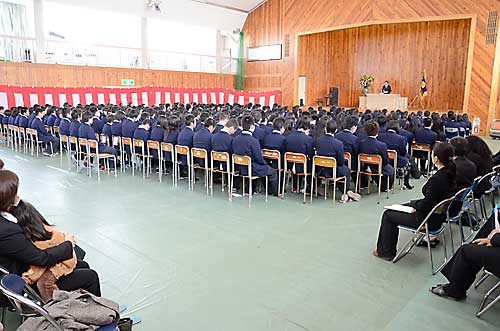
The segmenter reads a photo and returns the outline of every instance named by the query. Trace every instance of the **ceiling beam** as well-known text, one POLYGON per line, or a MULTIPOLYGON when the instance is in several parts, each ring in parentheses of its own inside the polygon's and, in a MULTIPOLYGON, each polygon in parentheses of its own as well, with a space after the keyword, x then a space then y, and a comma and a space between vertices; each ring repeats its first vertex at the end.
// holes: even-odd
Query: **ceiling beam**
POLYGON ((209 1, 203 0, 190 0, 194 2, 195 2, 212 6, 230 10, 240 12, 247 14, 251 11, 249 11, 244 9, 224 5, 209 1))

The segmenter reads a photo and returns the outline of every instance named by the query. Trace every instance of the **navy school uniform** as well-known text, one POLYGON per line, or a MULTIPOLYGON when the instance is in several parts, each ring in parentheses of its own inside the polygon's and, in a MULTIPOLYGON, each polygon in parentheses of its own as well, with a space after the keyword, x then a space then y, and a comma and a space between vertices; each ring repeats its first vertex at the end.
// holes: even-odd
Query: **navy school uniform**
MULTIPOLYGON (((207 152, 208 161, 210 164, 210 155, 212 147, 212 133, 206 128, 204 127, 194 134, 193 139, 193 147, 198 148, 205 149, 207 152)), ((201 166, 205 166, 204 161, 204 159, 195 159, 195 162, 201 166)))
MULTIPOLYGON (((345 165, 344 154, 344 147, 342 142, 334 137, 334 135, 328 133, 319 137, 316 142, 315 146, 317 155, 322 156, 336 158, 336 173, 337 177, 341 177, 348 176, 350 172, 349 168, 345 165)), ((317 172, 318 175, 324 176, 329 178, 333 177, 332 169, 328 168, 320 168, 317 172)))
POLYGON ((123 120, 122 125, 122 129, 121 136, 124 137, 133 138, 134 136, 135 130, 138 128, 139 124, 138 122, 135 122, 128 118, 127 118, 123 120))
POLYGON ((437 141, 442 142, 446 142, 446 136, 444 132, 442 131, 440 131, 438 132, 437 141))
POLYGON ((344 148, 344 152, 347 152, 351 154, 352 159, 352 163, 351 167, 355 170, 357 166, 356 159, 357 161, 357 156, 359 152, 359 142, 360 142, 359 138, 355 135, 349 130, 342 130, 335 135, 335 138, 339 140, 343 143, 344 148))
POLYGON ((101 134, 104 126, 105 122, 98 117, 94 117, 92 127, 95 131, 96 133, 101 134))
POLYGON ((57 116, 53 113, 51 114, 50 115, 46 117, 45 124, 46 125, 50 126, 50 127, 54 126, 55 121, 57 118, 57 116))
POLYGON ((379 135, 378 140, 386 144, 387 148, 388 149, 397 151, 397 167, 402 168, 407 166, 409 161, 408 156, 406 139, 402 136, 398 134, 393 130, 389 130, 384 133, 379 135))
POLYGON ((199 131, 203 128, 204 128, 204 122, 203 124, 200 120, 196 119, 196 125, 194 131, 194 132, 198 132, 199 131))
MULTIPOLYGON (((286 152, 300 153, 305 155, 308 159, 307 168, 309 173, 311 166, 311 160, 313 156, 313 139, 302 131, 294 130, 287 136, 285 142, 285 146, 286 152)), ((303 173, 304 171, 303 167, 300 163, 295 166, 295 173, 303 173)), ((292 170, 294 165, 289 163, 288 170, 292 170)))
MULTIPOLYGON (((98 145, 99 153, 101 154, 106 153, 116 155, 116 149, 110 146, 102 144, 98 139, 96 139, 96 133, 92 126, 86 123, 82 123, 79 129, 79 133, 78 133, 80 138, 84 138, 90 140, 97 140, 98 141, 98 145)), ((114 166, 113 164, 109 165, 113 168, 114 166)), ((93 152, 95 151, 90 151, 93 152)))
POLYGON ((135 131, 133 137, 133 138, 138 140, 142 140, 144 144, 144 150, 143 152, 141 148, 135 146, 135 153, 147 155, 147 142, 150 138, 150 131, 145 129, 145 128, 138 127, 135 131))
POLYGON ((19 119, 18 126, 21 128, 27 128, 28 126, 28 117, 24 115, 21 115, 19 119))
MULTIPOLYGON (((259 142, 255 137, 253 137, 251 132, 247 131, 243 131, 242 134, 234 138, 233 141, 232 146, 234 154, 241 155, 245 155, 250 157, 252 161, 252 176, 264 177, 264 176, 268 175, 269 169, 267 162, 263 158, 259 142)), ((241 167, 240 172, 244 175, 248 175, 246 167, 241 167)))
POLYGON ((19 126, 19 122, 21 115, 17 115, 14 121, 14 125, 17 126, 19 126))
POLYGON ((122 124, 120 121, 116 120, 114 120, 111 125, 111 132, 112 136, 121 136, 122 130, 122 124))
MULTIPOLYGON (((166 133, 165 142, 168 143, 172 144, 175 148, 175 145, 177 145, 178 137, 180 132, 176 130, 172 130, 174 131, 168 131, 168 133, 166 133)), ((164 152, 164 160, 169 161, 173 161, 170 152, 164 152)))
MULTIPOLYGON (((286 151, 285 147, 285 143, 286 137, 282 135, 279 131, 273 131, 273 132, 267 135, 266 136, 264 140, 264 146, 263 146, 265 149, 276 150, 280 152, 282 160, 283 165, 283 161, 284 155, 286 151)), ((272 160, 268 160, 268 162, 273 168, 277 169, 278 165, 276 161, 272 160)))
POLYGON ((224 127, 224 125, 220 124, 216 124, 213 134, 219 133, 224 127))
POLYGON ((55 137, 48 133, 43 122, 40 118, 36 117, 33 121, 31 127, 31 128, 36 130, 37 132, 39 141, 41 141, 45 143, 52 143, 53 152, 58 150, 59 148, 59 142, 58 138, 55 137))
POLYGON ((33 121, 36 116, 36 113, 34 112, 30 114, 28 118, 28 125, 31 129, 31 125, 33 121))
POLYGON ((59 124, 59 134, 61 135, 70 136, 70 127, 71 121, 67 118, 63 118, 59 124))
MULTIPOLYGON (((438 137, 437 133, 427 128, 420 128, 416 130, 415 137, 414 139, 416 143, 427 144, 429 144, 432 149, 436 142, 438 137)), ((426 160, 427 158, 427 153, 423 152, 418 152, 418 151, 414 153, 414 156, 426 160)))
POLYGON ((3 125, 7 125, 9 121, 10 116, 5 116, 5 114, 2 118, 2 123, 3 125))
POLYGON ((79 129, 81 125, 82 124, 78 121, 72 120, 70 126, 70 136, 74 137, 79 138, 79 129))
POLYGON ((258 140, 261 147, 262 149, 264 145, 264 141, 266 134, 266 132, 263 126, 257 125, 255 125, 255 129, 251 136, 255 137, 258 140))
POLYGON ((112 136, 111 125, 110 123, 105 123, 102 130, 102 135, 108 136, 107 137, 107 139, 110 144, 111 144, 112 140, 112 136))
POLYGON ((9 125, 14 125, 15 121, 16 118, 12 116, 9 116, 7 123, 9 125))
POLYGON ((59 127, 60 123, 62 119, 60 117, 56 117, 56 119, 54 123, 54 127, 59 127))
MULTIPOLYGON (((392 178, 394 174, 394 170, 390 163, 388 156, 387 150, 387 146, 384 142, 379 141, 374 137, 369 137, 360 143, 359 149, 359 153, 362 153, 376 155, 380 155, 382 158, 382 171, 384 175, 392 178)), ((378 168, 374 167, 373 166, 372 171, 378 171, 378 168)))
POLYGON ((446 136, 447 139, 451 139, 460 135, 460 125, 458 122, 454 121, 444 122, 444 132, 446 136))
MULTIPOLYGON (((232 143, 234 138, 226 132, 225 131, 221 131, 218 133, 213 135, 212 138, 211 145, 212 143, 212 150, 218 152, 226 152, 231 156, 232 152, 233 154, 232 143)), ((222 167, 223 170, 227 170, 226 168, 226 164, 224 163, 223 162, 222 167)), ((214 162, 214 167, 218 166, 214 162)))
POLYGON ((399 135, 403 136, 405 138, 408 148, 407 150, 409 151, 414 138, 412 133, 409 131, 405 129, 400 129, 399 131, 399 135))
MULTIPOLYGON (((155 141, 161 144, 164 141, 165 137, 165 131, 163 128, 163 127, 156 126, 152 128, 149 140, 155 141)), ((152 150, 150 151, 153 158, 158 159, 158 154, 157 150, 152 150)))
MULTIPOLYGON (((184 127, 179 134, 177 140, 177 144, 183 146, 187 146, 190 150, 193 146, 193 142, 194 132, 193 128, 189 127, 184 127)), ((183 165, 187 165, 187 161, 186 156, 181 155, 179 160, 183 165)))

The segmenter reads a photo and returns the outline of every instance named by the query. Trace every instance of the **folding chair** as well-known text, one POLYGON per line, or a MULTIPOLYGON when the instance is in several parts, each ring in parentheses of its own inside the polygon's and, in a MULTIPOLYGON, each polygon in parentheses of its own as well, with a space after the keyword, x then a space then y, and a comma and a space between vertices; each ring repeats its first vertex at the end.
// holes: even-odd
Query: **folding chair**
MULTIPOLYGON (((378 186, 378 200, 377 204, 380 204, 381 192, 381 187, 383 175, 382 162, 382 157, 379 155, 374 155, 362 153, 358 155, 358 165, 356 179, 356 194, 360 191, 361 182, 360 184, 361 175, 368 175, 368 194, 370 194, 370 188, 372 176, 376 176, 379 177, 378 186), (373 169, 369 166, 377 166, 378 169, 377 172, 372 172, 373 169), (362 170, 364 165, 367 167, 366 170, 362 170)), ((390 179, 387 175, 387 190, 389 190, 390 179)), ((387 199, 389 199, 389 191, 387 191, 387 199)))
MULTIPOLYGON (((132 150, 132 167, 134 170, 136 164, 140 163, 138 161, 142 159, 142 165, 143 179, 145 179, 146 175, 146 170, 148 166, 148 161, 149 159, 147 154, 146 153, 146 147, 143 140, 137 139, 133 139, 133 144, 134 146, 132 150)), ((133 170, 133 174, 134 176, 134 172, 133 170)))
POLYGON ((26 129, 23 127, 19 127, 19 133, 18 137, 19 141, 19 146, 23 146, 23 153, 26 154, 27 154, 28 145, 26 135, 26 129))
POLYGON ((18 152, 20 147, 19 142, 19 127, 14 125, 11 126, 12 131, 12 135, 13 145, 14 146, 13 151, 14 149, 17 153, 18 152))
POLYGON ((427 173, 430 177, 432 169, 432 163, 431 159, 432 149, 430 145, 429 144, 417 143, 415 143, 415 142, 411 144, 410 154, 412 158, 415 158, 420 160, 423 158, 414 156, 414 152, 419 152, 428 154, 427 155, 427 173))
MULTIPOLYGON (((253 193, 253 181, 263 177, 253 176, 252 173, 252 159, 248 156, 233 154, 232 161, 232 168, 230 190, 232 194, 232 190, 234 181, 234 177, 238 176, 242 178, 243 184, 243 196, 245 193, 245 179, 249 179, 249 209, 251 205, 253 193), (247 175, 244 175, 241 170, 245 168, 246 166, 247 175), (238 166, 238 171, 236 166, 238 166)), ((269 177, 265 176, 265 194, 266 204, 268 201, 268 178, 269 177)))
POLYGON ((278 179, 278 195, 282 198, 284 197, 283 194, 280 194, 281 186, 281 180, 283 171, 281 159, 281 154, 279 150, 262 149, 262 154, 267 163, 277 171, 278 179))
POLYGON ((58 137, 59 135, 59 126, 54 126, 53 129, 53 134, 58 137))
MULTIPOLYGON (((39 141, 38 136, 38 132, 34 129, 30 129, 31 138, 32 150, 32 156, 33 154, 33 149, 36 149, 36 154, 38 158, 39 155, 39 148, 42 148, 43 146, 43 141, 39 141)), ((52 145, 50 150, 53 151, 52 145)), ((53 143, 49 143, 51 146, 52 144, 53 143)))
MULTIPOLYGON (((299 153, 286 152, 284 158, 284 175, 282 191, 283 198, 285 194, 285 189, 288 184, 288 179, 289 175, 304 176, 304 186, 303 203, 306 203, 307 187, 307 178, 310 174, 307 168, 307 156, 303 154, 299 153), (293 169, 288 169, 289 163, 296 167, 298 165, 303 165, 303 172, 297 174, 293 169)), ((293 176, 292 178, 292 188, 293 186, 293 176)))
POLYGON ((312 204, 313 196, 314 186, 316 186, 316 198, 318 195, 318 178, 325 180, 325 190, 324 199, 327 200, 328 185, 330 181, 333 182, 333 204, 336 205, 336 190, 337 182, 342 181, 344 182, 344 194, 348 193, 347 192, 347 177, 337 177, 336 170, 337 167, 335 158, 331 157, 318 156, 314 156, 312 166, 312 175, 311 192, 310 201, 312 204), (332 177, 320 176, 316 175, 317 167, 322 168, 327 168, 332 169, 332 177))
POLYGON ((192 179, 191 186, 193 191, 196 179, 196 169, 199 169, 205 171, 205 183, 207 196, 209 193, 209 184, 210 182, 209 177, 210 169, 208 163, 208 153, 205 149, 197 148, 192 147, 191 152, 191 167, 192 179), (195 163, 196 160, 204 160, 204 166, 202 166, 198 163, 195 163))
POLYGON ((112 139, 111 146, 115 148, 115 149, 119 151, 119 158, 122 165, 120 168, 123 173, 125 170, 125 155, 123 146, 121 136, 114 136, 113 134, 112 139))
POLYGON ((87 169, 87 175, 91 176, 92 167, 92 163, 91 163, 89 151, 88 146, 88 140, 84 138, 78 138, 78 146, 80 158, 80 163, 82 163, 78 169, 77 167, 78 172, 79 168, 83 167, 87 169))
POLYGON ((176 145, 175 148, 175 164, 177 177, 176 180, 176 184, 180 176, 180 172, 182 164, 179 157, 180 155, 186 157, 188 176, 189 189, 191 189, 191 166, 190 162, 191 160, 189 147, 180 145, 176 145))
POLYGON ((51 134, 53 134, 53 130, 52 127, 51 127, 47 125, 44 126, 46 131, 51 134))
POLYGON ((132 170, 132 174, 134 177, 135 173, 135 167, 133 159, 132 161, 133 151, 133 143, 132 138, 125 137, 121 137, 121 141, 122 153, 121 152, 122 158, 122 164, 126 164, 125 160, 129 160, 131 165, 132 170), (127 148, 125 147, 128 147, 129 152, 127 152, 127 148))
MULTIPOLYGON (((77 137, 69 136, 68 139, 69 140, 68 149, 70 156, 69 155, 70 161, 73 156, 74 156, 74 160, 76 164, 76 168, 78 173, 79 169, 81 157, 79 150, 78 138, 77 137)), ((70 169, 71 167, 71 162, 70 164, 70 169)))
MULTIPOLYGON (((115 155, 107 153, 100 153, 98 144, 97 140, 88 140, 88 145, 89 151, 88 149, 89 159, 94 157, 94 163, 97 169, 98 177, 99 182, 100 180, 100 160, 104 160, 106 169, 108 174, 110 174, 110 170, 109 159, 113 160, 115 169, 114 171, 116 179, 118 171, 116 168, 117 166, 117 159, 115 155)), ((91 169, 90 171, 90 178, 91 176, 91 169)))
MULTIPOLYGON (((398 229, 412 233, 412 236, 394 258, 392 263, 395 263, 405 256, 417 245, 425 238, 427 242, 427 247, 431 265, 431 270, 433 275, 437 274, 446 264, 448 261, 448 257, 446 239, 446 223, 445 221, 437 231, 429 231, 428 226, 428 221, 433 214, 445 214, 447 211, 453 199, 451 198, 438 203, 427 215, 421 224, 416 228, 400 225, 399 224, 398 229), (434 267, 434 263, 430 240, 430 235, 437 236, 441 235, 443 239, 444 255, 444 261, 436 270, 434 267)), ((448 220, 448 226, 451 237, 452 235, 451 228, 448 220)), ((452 243, 452 251, 453 249, 453 241, 452 243)))
POLYGON ((147 159, 148 157, 147 177, 151 176, 152 170, 152 160, 154 159, 158 160, 159 166, 158 172, 159 174, 159 181, 161 182, 162 173, 162 169, 161 165, 162 161, 161 154, 161 149, 160 142, 151 140, 148 140, 147 145, 147 159), (151 152, 155 151, 156 155, 156 158, 154 154, 154 153, 151 152))
MULTIPOLYGON (((476 317, 480 318, 480 317, 490 309, 498 302, 500 301, 500 295, 497 295, 491 302, 487 304, 487 302, 491 296, 496 290, 500 288, 500 281, 498 281, 494 286, 487 291, 483 297, 481 302, 476 313, 476 317)), ((476 288, 488 278, 491 276, 495 276, 490 272, 484 269, 484 274, 480 279, 474 286, 476 288)))
POLYGON ((210 182, 211 195, 213 196, 213 185, 214 173, 220 173, 222 180, 222 192, 224 192, 224 175, 227 175, 229 200, 232 200, 231 170, 230 163, 230 158, 229 153, 225 152, 221 152, 211 151, 211 164, 210 171, 211 169, 210 182), (225 171, 223 165, 224 163, 226 166, 225 171), (215 162, 217 162, 218 167, 215 166, 215 162))
POLYGON ((61 135, 59 136, 60 144, 60 154, 61 166, 62 168, 63 158, 63 153, 66 146, 66 155, 68 159, 68 164, 70 161, 69 142, 69 137, 66 135, 61 135))
MULTIPOLYGON (((43 308, 41 299, 31 290, 27 287, 25 281, 20 276, 13 274, 7 274, 0 281, 0 290, 12 303, 14 307, 21 316, 29 318, 30 317, 44 317, 57 331, 64 331, 63 327, 43 308)), ((109 325, 100 327, 95 331, 116 331, 118 326, 114 323, 109 325)))
POLYGON ((15 148, 15 142, 13 125, 7 124, 7 133, 8 131, 7 140, 7 146, 10 146, 13 151, 15 148))
POLYGON ((470 188, 465 188, 457 192, 453 198, 453 202, 450 207, 447 213, 447 217, 449 222, 458 224, 460 228, 461 244, 465 244, 474 234, 473 226, 472 221, 470 214, 470 209, 473 203, 472 200, 472 193, 473 187, 468 187, 470 188), (462 220, 462 216, 466 213, 469 223, 468 225, 470 230, 467 236, 465 236, 464 229, 464 225, 462 220))
MULTIPOLYGON (((394 176, 395 180, 397 177, 401 191, 403 187, 403 178, 397 176, 397 171, 398 169, 397 164, 398 158, 397 151, 393 150, 388 150, 388 157, 391 162, 392 160, 392 164, 394 171, 394 176)), ((394 195, 395 193, 395 185, 393 185, 392 192, 394 195)))
POLYGON ((165 153, 169 153, 172 163, 172 174, 173 186, 177 185, 176 179, 177 181, 177 176, 176 178, 177 173, 175 157, 175 150, 173 144, 169 143, 162 142, 160 146, 161 148, 161 152, 159 156, 160 158, 160 183, 163 173, 163 167, 166 166, 166 162, 165 157, 164 158, 165 153))

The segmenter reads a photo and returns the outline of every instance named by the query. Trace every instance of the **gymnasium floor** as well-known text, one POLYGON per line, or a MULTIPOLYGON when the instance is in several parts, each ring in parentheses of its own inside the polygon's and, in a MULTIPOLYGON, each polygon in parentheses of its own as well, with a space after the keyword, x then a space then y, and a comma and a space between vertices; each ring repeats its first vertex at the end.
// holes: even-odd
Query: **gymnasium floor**
MULTIPOLYGON (((103 174, 101 183, 74 170, 68 171, 67 161, 59 158, 33 157, 15 153, 1 146, 0 156, 21 178, 21 197, 33 202, 49 220, 61 229, 74 233, 78 242, 88 253, 86 259, 100 273, 104 295, 128 306, 128 314, 141 316, 144 321, 133 330, 217 331, 382 330, 497 330, 500 326, 500 304, 479 320, 474 315, 483 293, 492 285, 490 280, 477 290, 470 290, 467 301, 459 303, 435 297, 427 291, 431 286, 444 280, 441 275, 431 276, 426 249, 418 248, 395 265, 372 257, 384 204, 397 203, 419 197, 423 180, 413 182, 417 187, 412 191, 398 191, 378 207, 375 193, 359 202, 333 207, 330 201, 314 200, 313 205, 303 205, 299 195, 287 196, 284 201, 272 197, 267 205, 263 196, 255 197, 252 209, 247 209, 247 199, 235 199, 231 205, 219 190, 213 197, 207 197, 201 183, 191 193, 184 182, 177 188, 173 188, 169 176, 160 184, 156 177, 144 180, 141 175, 119 174, 118 180, 103 174)), ((500 143, 491 141, 493 151, 498 151, 500 143)))

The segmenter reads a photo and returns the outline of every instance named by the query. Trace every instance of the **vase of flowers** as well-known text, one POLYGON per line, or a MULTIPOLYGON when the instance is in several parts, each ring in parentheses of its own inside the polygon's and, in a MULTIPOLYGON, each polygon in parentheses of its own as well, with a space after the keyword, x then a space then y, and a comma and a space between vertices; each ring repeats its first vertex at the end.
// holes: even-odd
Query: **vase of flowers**
POLYGON ((374 79, 373 75, 369 74, 363 74, 360 78, 360 87, 362 88, 363 94, 366 96, 368 94, 368 90, 373 84, 375 79, 374 79))

